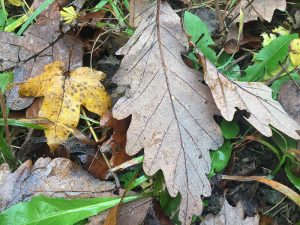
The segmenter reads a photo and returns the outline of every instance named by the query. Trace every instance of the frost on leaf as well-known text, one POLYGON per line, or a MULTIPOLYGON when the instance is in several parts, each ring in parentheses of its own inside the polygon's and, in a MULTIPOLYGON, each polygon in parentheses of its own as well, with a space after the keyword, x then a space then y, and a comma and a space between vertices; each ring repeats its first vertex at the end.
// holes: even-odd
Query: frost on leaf
POLYGON ((44 131, 48 145, 54 150, 58 144, 60 144, 67 140, 70 132, 66 127, 74 128, 78 125, 80 113, 80 105, 85 106, 90 111, 102 116, 111 106, 111 100, 100 81, 105 78, 105 74, 99 71, 94 70, 88 67, 81 67, 74 70, 68 75, 64 75, 63 69, 65 64, 57 60, 56 62, 46 65, 42 74, 34 78, 30 78, 26 83, 20 85, 19 94, 25 97, 33 96, 34 97, 44 97, 43 103, 39 112, 39 117, 44 117, 54 123, 55 125, 44 131))
POLYGON ((244 118, 257 129, 261 133, 266 136, 272 136, 272 131, 269 125, 271 125, 287 135, 295 139, 300 139, 300 135, 296 132, 300 130, 300 125, 295 121, 289 117, 280 104, 280 103, 272 99, 272 89, 263 84, 256 82, 244 82, 232 81, 218 71, 216 67, 210 62, 206 58, 202 57, 202 62, 204 69, 204 77, 205 81, 211 89, 215 101, 217 106, 220 110, 222 115, 226 120, 231 121, 237 109, 241 110, 245 110, 251 115, 244 118))
POLYGON ((165 1, 154 5, 146 10, 140 23, 134 35, 123 48, 119 50, 118 54, 125 55, 120 68, 113 80, 119 84, 129 86, 125 96, 120 99, 113 108, 113 115, 118 119, 122 119, 132 114, 132 120, 128 131, 126 152, 130 155, 135 154, 143 148, 145 153, 144 170, 148 175, 152 175, 161 169, 163 171, 167 187, 171 196, 175 197, 179 191, 182 197, 179 216, 183 224, 189 224, 193 214, 200 214, 202 210, 201 196, 209 196, 211 192, 210 184, 206 176, 210 169, 209 149, 217 149, 223 142, 220 130, 213 118, 213 114, 219 114, 211 95, 208 87, 199 82, 199 77, 197 72, 187 67, 182 60, 180 53, 186 50, 187 38, 181 27, 180 19, 165 1))

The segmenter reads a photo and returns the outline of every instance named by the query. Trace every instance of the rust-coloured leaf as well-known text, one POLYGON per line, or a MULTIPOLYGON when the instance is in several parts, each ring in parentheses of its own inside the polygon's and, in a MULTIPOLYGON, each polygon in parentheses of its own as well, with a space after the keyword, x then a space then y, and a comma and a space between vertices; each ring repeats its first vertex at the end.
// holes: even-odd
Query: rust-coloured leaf
MULTIPOLYGON (((283 11, 286 9, 286 1, 284 0, 256 0, 252 1, 246 0, 241 0, 241 1, 235 8, 232 13, 233 17, 235 17, 239 15, 240 11, 240 8, 242 10, 244 14, 244 18, 243 22, 245 23, 249 21, 257 20, 257 18, 265 19, 266 21, 271 22, 274 12, 277 9, 283 11)), ((239 17, 238 17, 233 21, 235 22, 239 22, 239 17)))
MULTIPOLYGON (((81 41, 69 35, 63 35, 59 28, 60 21, 59 12, 59 6, 56 0, 48 9, 41 13, 37 20, 37 22, 29 27, 24 34, 24 36, 18 36, 14 33, 0 32, 0 71, 10 70, 14 70, 14 83, 20 83, 26 81, 28 78, 37 76, 46 64, 59 60, 64 62, 66 66, 63 71, 67 71, 69 62, 70 62, 70 69, 73 69, 82 66, 82 61, 83 53, 81 41)), ((33 102, 33 98, 21 98, 18 93, 19 86, 16 86, 7 93, 7 105, 14 110, 20 110, 26 108, 33 102)), ((37 7, 43 1, 35 1, 34 7, 37 7)))
POLYGON ((300 139, 300 135, 296 132, 300 130, 300 125, 295 121, 289 117, 280 104, 280 103, 272 99, 272 89, 263 84, 256 82, 244 82, 232 81, 218 71, 216 67, 200 53, 201 59, 204 70, 204 79, 205 81, 211 89, 216 105, 220 110, 222 115, 226 120, 230 121, 232 120, 237 109, 241 110, 245 110, 251 115, 248 117, 244 116, 244 118, 265 136, 272 136, 272 131, 269 125, 271 125, 294 139, 300 139))
POLYGON ((114 79, 117 83, 130 86, 125 95, 114 105, 113 114, 117 119, 123 119, 132 114, 132 120, 127 135, 127 145, 126 150, 129 155, 134 155, 143 148, 145 153, 144 170, 146 174, 152 175, 161 169, 164 174, 167 187, 170 195, 174 197, 180 192, 182 197, 179 215, 182 224, 189 224, 193 214, 201 215, 202 207, 201 196, 209 196, 211 192, 210 184, 206 176, 210 169, 210 162, 209 149, 216 149, 222 144, 223 139, 219 128, 213 119, 213 115, 219 113, 208 88, 199 81, 198 73, 185 65, 181 58, 181 52, 185 50, 188 43, 179 18, 166 1, 160 1, 147 9, 135 33, 128 42, 118 53, 124 55, 121 66, 114 79))
POLYGON ((114 167, 120 165, 125 162, 131 159, 132 158, 128 155, 127 155, 125 150, 127 137, 127 131, 130 124, 131 119, 130 117, 126 118, 123 120, 118 120, 114 118, 113 117, 111 112, 107 112, 106 114, 101 117, 100 124, 103 127, 109 127, 113 129, 113 133, 110 138, 101 145, 101 149, 108 148, 106 149, 111 150, 112 156, 110 160, 110 163, 112 167, 114 167))
POLYGON ((80 105, 84 106, 90 111, 102 116, 109 108, 111 104, 110 98, 100 81, 105 78, 105 74, 87 67, 81 67, 74 70, 69 74, 65 75, 63 71, 64 65, 61 61, 57 61, 44 67, 44 72, 35 78, 31 78, 25 83, 20 85, 19 92, 21 96, 29 97, 30 96, 38 97, 45 96, 39 113, 39 117, 43 117, 48 119, 52 122, 54 122, 54 126, 47 130, 45 130, 45 137, 46 135, 48 145, 54 150, 57 146, 67 140, 67 139, 71 131, 65 127, 76 128, 79 121, 80 105))
POLYGON ((231 206, 227 201, 225 197, 223 205, 220 212, 216 215, 210 214, 205 217, 203 223, 202 221, 201 225, 258 225, 259 223, 259 216, 258 214, 253 217, 249 217, 245 218, 242 204, 239 202, 236 207, 231 206))

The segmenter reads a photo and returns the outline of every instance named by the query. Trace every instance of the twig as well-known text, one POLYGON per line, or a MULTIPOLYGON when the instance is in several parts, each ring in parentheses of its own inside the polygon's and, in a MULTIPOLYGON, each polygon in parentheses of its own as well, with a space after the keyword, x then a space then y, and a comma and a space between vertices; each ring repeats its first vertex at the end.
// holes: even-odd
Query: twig
POLYGON ((223 17, 221 14, 219 4, 219 0, 215 0, 215 8, 218 20, 219 20, 219 30, 224 30, 223 17))
MULTIPOLYGON (((112 176, 113 176, 116 183, 117 188, 121 187, 120 186, 120 183, 118 178, 115 172, 113 171, 109 161, 105 154, 105 153, 100 150, 100 146, 98 146, 98 149, 88 169, 89 172, 90 168, 94 161, 96 157, 99 152, 101 153, 107 165, 112 176)), ((85 120, 92 134, 92 135, 96 142, 99 142, 99 140, 93 128, 88 120, 85 120)), ((82 109, 82 113, 86 118, 86 114, 84 110, 85 109, 82 109)))

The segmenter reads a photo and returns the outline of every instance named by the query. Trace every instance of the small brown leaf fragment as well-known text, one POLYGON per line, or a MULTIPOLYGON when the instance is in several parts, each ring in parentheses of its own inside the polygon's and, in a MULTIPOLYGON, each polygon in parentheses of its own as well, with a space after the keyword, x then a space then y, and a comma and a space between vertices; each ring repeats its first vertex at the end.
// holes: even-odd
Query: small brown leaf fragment
POLYGON ((199 82, 199 74, 185 65, 180 54, 187 49, 188 41, 182 28, 180 19, 166 1, 157 1, 157 3, 150 7, 141 15, 142 19, 134 34, 124 47, 119 50, 118 54, 124 55, 120 68, 113 79, 118 84, 130 86, 127 90, 125 96, 118 100, 113 109, 113 114, 116 119, 123 119, 132 114, 132 120, 127 133, 127 141, 126 152, 130 155, 134 155, 144 147, 145 156, 143 166, 146 175, 152 175, 159 170, 163 171, 167 187, 171 196, 175 197, 179 192, 182 196, 179 213, 179 218, 183 225, 190 224, 193 214, 201 214, 203 205, 201 200, 201 196, 209 196, 211 192, 210 184, 206 176, 210 169, 210 162, 209 149, 216 149, 222 144, 223 140, 220 130, 213 118, 214 114, 219 114, 208 87, 199 82))
POLYGON ((34 164, 29 160, 22 164, 14 173, 10 173, 8 166, 4 164, 0 166, 0 211, 1 211, 10 206, 19 202, 28 200, 33 196, 42 194, 48 196, 54 197, 75 198, 80 198, 108 196, 112 196, 111 191, 115 190, 115 184, 111 182, 100 181, 100 180, 94 178, 85 171, 78 165, 68 159, 62 158, 57 158, 52 160, 49 158, 39 158, 34 164))
MULTIPOLYGON (((45 65, 54 61, 63 61, 66 66, 64 69, 65 72, 68 68, 68 64, 70 63, 70 69, 82 66, 83 51, 81 41, 69 35, 63 36, 59 28, 60 21, 59 14, 59 6, 56 1, 39 16, 36 23, 32 25, 25 31, 23 36, 18 36, 15 34, 1 31, 0 34, 0 71, 10 70, 14 69, 14 83, 20 83, 26 81, 28 78, 37 76, 45 65)), ((7 92, 7 105, 14 110, 20 110, 26 108, 33 102, 33 98, 21 98, 18 93, 19 86, 16 86, 7 92)), ((37 7, 42 1, 35 1, 34 5, 37 7)))
POLYGON ((45 130, 45 134, 48 144, 53 151, 58 147, 58 145, 66 141, 71 131, 65 127, 72 129, 77 127, 79 121, 80 107, 82 105, 86 107, 90 111, 102 116, 111 106, 111 100, 100 81, 105 78, 105 74, 87 67, 81 67, 74 70, 67 76, 64 75, 63 70, 64 64, 58 60, 56 62, 46 65, 42 74, 34 78, 30 78, 26 83, 20 85, 19 92, 21 96, 28 97, 33 96, 38 97, 45 96, 39 113, 39 117, 43 117, 55 123, 50 129, 45 130))
POLYGON ((107 179, 109 168, 105 160, 101 154, 101 153, 97 152, 99 153, 87 155, 84 161, 83 162, 83 168, 86 170, 95 177, 101 179, 107 179))
POLYGON ((36 98, 32 104, 26 109, 26 118, 30 119, 35 118, 39 117, 38 116, 38 114, 42 105, 43 99, 42 97, 38 97, 40 98, 36 98))
POLYGON ((127 131, 130 124, 131 118, 129 117, 122 120, 118 120, 114 118, 113 117, 111 112, 108 112, 102 116, 100 121, 100 125, 103 127, 109 127, 113 129, 113 133, 109 139, 102 144, 101 148, 105 148, 108 147, 112 152, 112 157, 110 160, 111 166, 114 167, 120 165, 125 162, 131 159, 132 158, 128 155, 127 155, 125 150, 127 137, 127 131))
POLYGON ((280 103, 272 99, 272 89, 262 83, 254 82, 244 82, 232 81, 218 71, 214 65, 199 52, 204 70, 204 79, 210 88, 216 104, 222 115, 227 121, 231 121, 237 109, 241 110, 245 110, 251 115, 248 117, 244 116, 245 119, 256 128, 259 132, 268 137, 272 136, 272 131, 269 125, 271 125, 287 135, 295 139, 300 139, 300 135, 296 132, 300 130, 300 125, 295 121, 289 117, 280 104, 280 103))
POLYGON ((224 202, 221 211, 216 215, 210 214, 205 217, 203 223, 202 221, 201 225, 259 225, 259 217, 258 213, 255 217, 248 217, 244 219, 244 215, 242 203, 238 203, 236 207, 231 206, 224 197, 224 202))
POLYGON ((243 22, 245 23, 249 21, 257 20, 257 18, 265 19, 266 21, 271 22, 274 12, 277 9, 281 11, 285 11, 286 7, 286 1, 284 0, 256 0, 252 1, 246 0, 241 0, 241 1, 235 8, 232 13, 234 19, 237 15, 237 18, 233 21, 235 22, 239 22, 240 18, 239 20, 240 9, 242 10, 244 14, 244 18, 243 22))

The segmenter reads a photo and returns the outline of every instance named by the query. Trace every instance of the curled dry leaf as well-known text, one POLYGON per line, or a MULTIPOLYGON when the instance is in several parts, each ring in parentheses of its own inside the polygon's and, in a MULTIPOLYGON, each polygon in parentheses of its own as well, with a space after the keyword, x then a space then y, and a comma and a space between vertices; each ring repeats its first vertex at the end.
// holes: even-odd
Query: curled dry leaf
POLYGON ((64 63, 57 61, 45 66, 44 72, 35 78, 31 78, 25 83, 20 85, 19 92, 21 96, 28 97, 32 96, 37 97, 45 96, 39 113, 39 117, 44 117, 55 124, 44 132, 49 146, 53 151, 60 144, 67 140, 71 129, 77 127, 79 121, 80 109, 80 105, 85 106, 90 111, 102 116, 111 106, 111 100, 104 87, 104 86, 99 82, 105 78, 105 74, 99 71, 94 70, 88 67, 81 67, 74 70, 68 75, 65 75, 63 71, 64 63), (68 126, 70 129, 66 129, 68 126))
POLYGON ((241 1, 235 8, 232 12, 233 18, 238 17, 233 21, 235 22, 239 22, 239 19, 240 20, 238 16, 240 13, 240 9, 244 12, 244 17, 243 22, 245 23, 249 21, 257 20, 257 18, 265 19, 266 21, 271 22, 274 12, 277 9, 283 11, 286 9, 286 0, 256 0, 252 1, 246 0, 241 0, 241 1))
POLYGON ((92 177, 78 165, 68 159, 62 158, 57 158, 52 160, 49 158, 39 158, 34 164, 29 160, 22 164, 14 173, 11 174, 7 164, 1 165, 0 170, 0 211, 1 211, 10 206, 19 202, 28 200, 33 196, 42 194, 48 196, 70 198, 112 196, 110 192, 115 189, 114 183, 101 181, 92 177))
POLYGON ((241 110, 245 110, 251 115, 248 117, 244 116, 245 119, 251 124, 261 133, 266 136, 272 136, 272 131, 269 125, 271 125, 294 139, 300 139, 300 135, 296 132, 300 130, 300 125, 295 121, 289 117, 280 104, 280 103, 272 99, 272 89, 263 84, 256 82, 244 82, 232 81, 218 71, 216 67, 200 53, 201 59, 204 70, 204 79, 210 88, 217 106, 220 110, 223 117, 228 121, 232 120, 237 109, 241 110))
MULTIPOLYGON (((0 32, 0 71, 10 70, 14 69, 14 83, 20 83, 26 81, 28 78, 37 76, 46 64, 50 63, 57 60, 65 62, 64 72, 68 69, 67 65, 70 63, 70 69, 73 69, 82 66, 82 61, 83 53, 81 41, 66 35, 64 37, 59 29, 59 7, 56 1, 48 7, 49 8, 40 15, 36 24, 31 25, 26 31, 23 36, 17 36, 16 34, 4 32, 0 32)), ((19 86, 15 86, 7 94, 7 105, 14 110, 20 110, 26 108, 33 102, 33 98, 21 98, 18 93, 19 86)))
POLYGON ((182 224, 189 224, 193 214, 201 215, 202 207, 201 195, 209 196, 211 192, 210 184, 206 176, 210 169, 210 162, 209 149, 216 149, 222 145, 223 140, 221 132, 212 116, 219 113, 214 103, 208 87, 199 82, 198 72, 187 67, 182 60, 180 53, 186 49, 188 43, 179 18, 166 1, 158 2, 143 13, 143 18, 133 36, 124 47, 120 49, 119 54, 125 55, 119 70, 113 79, 119 84, 130 86, 125 95, 116 104, 113 109, 113 115, 118 119, 123 119, 132 114, 132 120, 127 135, 127 145, 126 150, 129 155, 134 155, 143 147, 145 153, 144 168, 145 174, 152 175, 161 169, 163 171, 169 194, 174 197, 180 192, 182 197, 179 215, 182 224))
POLYGON ((109 127, 113 129, 113 133, 110 138, 101 145, 101 150, 102 150, 106 149, 111 150, 112 156, 111 160, 110 158, 110 163, 112 167, 118 166, 127 161, 131 158, 129 155, 127 155, 125 150, 127 137, 127 131, 130 124, 131 119, 130 117, 126 118, 123 120, 118 120, 114 118, 113 117, 111 112, 108 112, 102 116, 100 121, 100 125, 103 127, 109 127))
POLYGON ((203 223, 202 221, 201 225, 258 225, 259 223, 259 215, 257 214, 256 216, 252 217, 248 217, 244 219, 245 215, 244 217, 243 207, 241 203, 238 203, 236 207, 232 207, 227 201, 225 197, 223 205, 220 212, 216 215, 214 215, 210 214, 205 217, 203 223))

